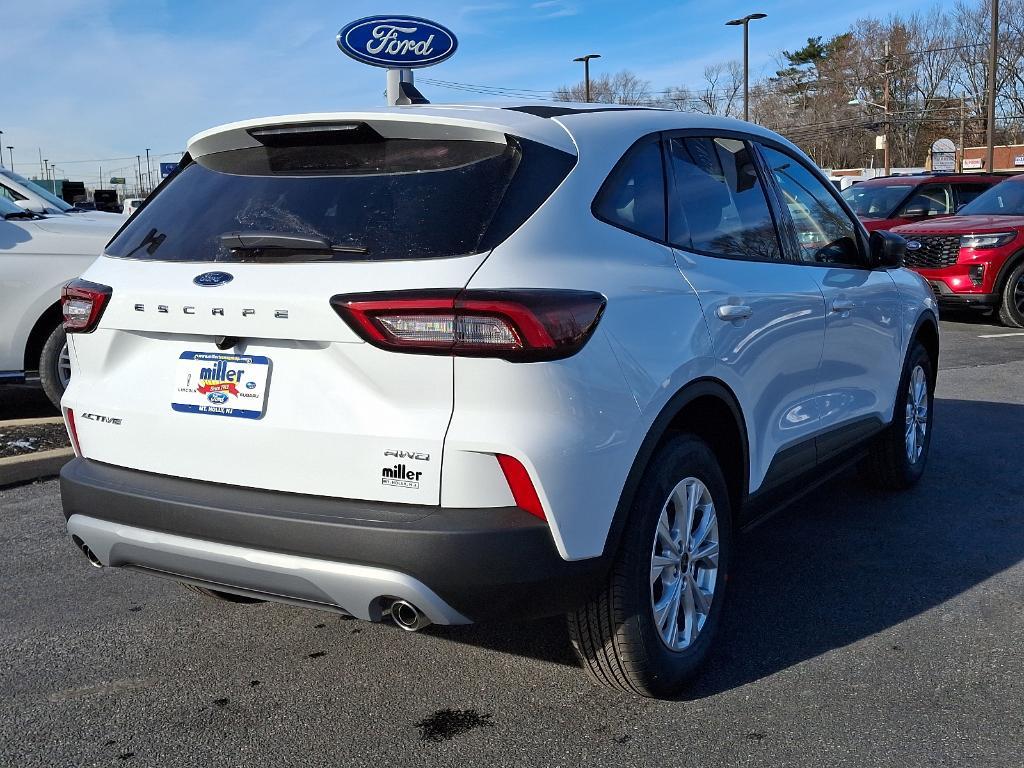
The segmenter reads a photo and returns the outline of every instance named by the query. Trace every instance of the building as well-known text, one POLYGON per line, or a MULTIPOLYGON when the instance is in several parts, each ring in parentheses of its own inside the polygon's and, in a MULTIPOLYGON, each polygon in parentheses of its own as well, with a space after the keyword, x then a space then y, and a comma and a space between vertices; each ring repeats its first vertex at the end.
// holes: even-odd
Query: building
MULTIPOLYGON (((994 172, 1024 172, 1024 144, 994 146, 994 172)), ((963 152, 963 172, 979 172, 986 171, 985 165, 987 154, 987 146, 979 147, 966 147, 963 152)))

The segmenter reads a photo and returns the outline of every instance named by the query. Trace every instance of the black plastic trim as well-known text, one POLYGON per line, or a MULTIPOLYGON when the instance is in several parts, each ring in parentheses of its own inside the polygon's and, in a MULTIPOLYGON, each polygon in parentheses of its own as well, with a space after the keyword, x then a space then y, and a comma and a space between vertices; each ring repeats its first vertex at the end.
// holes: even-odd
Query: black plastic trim
POLYGON ((417 578, 470 620, 522 618, 559 614, 581 604, 608 569, 604 558, 565 562, 558 553, 547 524, 519 507, 453 509, 431 506, 366 502, 235 487, 121 468, 78 457, 64 466, 60 478, 64 517, 77 514, 182 536, 271 551, 391 569, 417 578))

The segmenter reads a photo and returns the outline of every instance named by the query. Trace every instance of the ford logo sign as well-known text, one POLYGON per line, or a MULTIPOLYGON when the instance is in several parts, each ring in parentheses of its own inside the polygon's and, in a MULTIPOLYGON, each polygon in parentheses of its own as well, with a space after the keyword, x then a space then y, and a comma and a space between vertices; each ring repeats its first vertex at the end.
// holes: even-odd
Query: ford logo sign
POLYGON ((452 56, 457 49, 457 39, 451 31, 441 25, 423 18, 408 16, 373 16, 354 21, 342 28, 337 35, 337 45, 347 56, 369 65, 388 68, 416 68, 434 65, 452 56))
POLYGON ((225 272, 216 271, 199 274, 193 280, 194 284, 204 287, 213 287, 225 284, 233 280, 233 275, 225 272))
POLYGON ((915 251, 921 248, 922 244, 918 241, 914 240, 908 240, 906 243, 906 249, 915 251))
POLYGON ((206 396, 209 402, 215 405, 221 405, 227 402, 228 398, 228 395, 222 392, 211 392, 206 396))

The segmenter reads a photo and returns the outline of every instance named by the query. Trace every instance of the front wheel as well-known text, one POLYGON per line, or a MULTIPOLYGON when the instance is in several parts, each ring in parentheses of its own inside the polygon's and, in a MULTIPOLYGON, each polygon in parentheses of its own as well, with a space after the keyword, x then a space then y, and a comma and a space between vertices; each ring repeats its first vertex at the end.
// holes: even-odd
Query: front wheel
POLYGON ((568 615, 571 641, 587 672, 595 682, 632 693, 659 698, 678 696, 709 655, 721 616, 731 549, 731 516, 726 484, 716 459, 708 445, 694 435, 675 435, 657 452, 645 472, 614 564, 607 580, 588 603, 568 615))
POLYGON ((927 462, 932 433, 935 374, 930 356, 921 344, 915 341, 909 352, 899 386, 893 422, 874 441, 860 467, 862 478, 877 486, 889 490, 901 490, 909 488, 920 480, 927 462))
POLYGON ((999 316, 1003 324, 1010 327, 1024 328, 1024 261, 1021 261, 1008 277, 1002 293, 999 316))

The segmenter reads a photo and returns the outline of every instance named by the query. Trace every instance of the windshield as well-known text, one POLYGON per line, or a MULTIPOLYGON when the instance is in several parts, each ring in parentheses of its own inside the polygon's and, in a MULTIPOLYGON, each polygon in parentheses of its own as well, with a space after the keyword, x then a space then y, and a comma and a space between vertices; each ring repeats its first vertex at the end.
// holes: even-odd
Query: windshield
POLYGON ((1024 179, 1012 179, 1000 183, 990 188, 967 205, 958 211, 958 215, 1024 215, 1024 179))
POLYGON ((387 139, 372 135, 369 140, 313 146, 260 146, 204 155, 182 169, 140 210, 107 248, 108 255, 166 261, 263 261, 276 258, 320 260, 388 260, 434 258, 483 252, 509 233, 511 218, 527 218, 567 174, 575 158, 553 149, 563 160, 540 151, 539 160, 527 170, 524 156, 536 151, 532 142, 509 139, 508 143, 426 139, 387 139), (242 243, 230 234, 264 234, 260 248, 242 243), (525 195, 509 188, 514 175, 529 182, 525 195), (327 244, 315 254, 308 244, 311 240, 327 244), (529 199, 540 191, 540 200, 529 199))
POLYGON ((27 213, 25 210, 8 199, 0 195, 0 217, 4 217, 10 214, 22 214, 27 213))
POLYGON ((873 184, 869 186, 862 183, 848 188, 840 194, 858 216, 866 218, 884 219, 892 216, 896 208, 913 188, 913 185, 903 184, 873 184))
POLYGON ((53 212, 66 212, 73 207, 43 187, 27 179, 12 171, 4 169, 0 169, 0 174, 13 181, 19 185, 28 189, 38 196, 42 198, 50 205, 57 209, 53 212))

